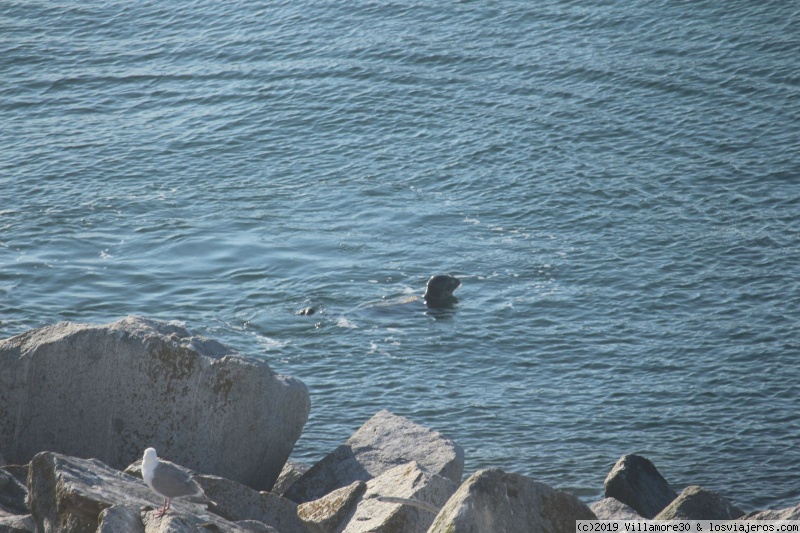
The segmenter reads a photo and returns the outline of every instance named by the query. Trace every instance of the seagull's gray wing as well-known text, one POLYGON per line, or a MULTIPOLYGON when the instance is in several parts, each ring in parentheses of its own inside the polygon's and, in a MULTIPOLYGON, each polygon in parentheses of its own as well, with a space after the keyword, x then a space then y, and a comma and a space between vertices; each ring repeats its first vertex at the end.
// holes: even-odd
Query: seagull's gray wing
POLYGON ((178 498, 188 496, 195 496, 203 494, 201 487, 192 479, 191 475, 179 468, 169 463, 159 462, 155 469, 152 482, 153 488, 158 493, 167 498, 178 498))

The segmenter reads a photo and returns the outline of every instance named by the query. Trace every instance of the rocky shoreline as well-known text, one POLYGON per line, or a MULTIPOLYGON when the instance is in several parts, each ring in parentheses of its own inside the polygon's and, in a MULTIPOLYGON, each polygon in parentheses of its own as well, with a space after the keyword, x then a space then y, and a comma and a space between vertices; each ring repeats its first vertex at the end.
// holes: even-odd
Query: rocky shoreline
POLYGON ((197 336, 174 324, 130 317, 107 325, 63 323, 31 331, 0 342, 0 466, 0 517, 0 532, 223 532, 342 533, 574 532, 577 519, 673 520, 682 519, 799 520, 800 507, 746 513, 720 495, 698 486, 688 486, 678 495, 648 459, 633 454, 621 457, 606 477, 604 499, 589 505, 570 494, 521 475, 491 468, 473 473, 464 480, 464 452, 459 445, 442 434, 387 411, 378 412, 342 444, 313 466, 287 460, 312 408, 307 388, 299 380, 275 374, 263 359, 245 357, 212 340, 197 336), (162 501, 141 479, 141 453, 149 446, 192 474, 214 504, 207 507, 178 500, 164 517, 155 516, 162 501))

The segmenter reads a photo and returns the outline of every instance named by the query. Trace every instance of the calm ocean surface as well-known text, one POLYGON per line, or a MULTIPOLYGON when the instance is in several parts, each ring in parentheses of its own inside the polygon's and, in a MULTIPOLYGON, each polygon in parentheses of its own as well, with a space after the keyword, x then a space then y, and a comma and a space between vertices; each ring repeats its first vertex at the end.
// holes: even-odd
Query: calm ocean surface
POLYGON ((468 473, 491 465, 528 475, 591 500, 600 496, 605 475, 619 456, 632 451, 649 457, 677 490, 696 483, 718 491, 746 510, 800 503, 800 3, 789 1, 627 1, 361 2, 0 1, 0 339, 62 320, 104 323, 132 314, 186 323, 186 327, 268 360, 276 371, 301 378, 312 392, 312 414, 293 457, 313 462, 339 444, 376 411, 386 408, 449 435, 465 448, 468 473), (420 293, 428 276, 448 272, 463 278, 456 308, 433 315, 413 306, 372 307, 368 304, 420 293), (309 304, 321 310, 311 318, 294 314, 309 304))

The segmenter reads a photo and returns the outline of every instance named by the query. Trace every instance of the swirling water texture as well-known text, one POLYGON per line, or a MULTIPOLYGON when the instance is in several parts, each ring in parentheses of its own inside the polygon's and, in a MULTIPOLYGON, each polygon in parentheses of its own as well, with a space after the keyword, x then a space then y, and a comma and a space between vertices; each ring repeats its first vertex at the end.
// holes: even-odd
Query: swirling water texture
POLYGON ((4 337, 59 320, 106 322, 131 313, 176 320, 249 353, 267 357, 275 370, 303 378, 312 393, 312 416, 294 455, 311 461, 335 447, 377 409, 386 408, 449 434, 466 448, 468 471, 492 465, 523 473, 591 499, 599 496, 605 474, 621 453, 648 455, 676 488, 699 482, 747 509, 798 503, 800 264, 800 95, 798 9, 790 2, 465 2, 223 3, 197 2, 5 2, 0 8, 0 332, 4 337), (442 316, 403 308, 372 312, 364 303, 419 292, 428 274, 448 271, 463 278, 458 307, 442 316), (310 320, 292 313, 307 304, 322 311, 310 320))

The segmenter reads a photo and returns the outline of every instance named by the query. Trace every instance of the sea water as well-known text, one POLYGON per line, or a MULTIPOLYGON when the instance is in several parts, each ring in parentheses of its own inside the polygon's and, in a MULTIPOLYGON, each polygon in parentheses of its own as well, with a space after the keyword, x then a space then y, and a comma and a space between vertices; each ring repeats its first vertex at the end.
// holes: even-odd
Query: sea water
POLYGON ((490 466, 518 472, 594 501, 612 464, 625 452, 648 456, 677 491, 692 483, 718 491, 744 509, 796 505, 800 494, 800 5, 789 1, 556 1, 160 2, 23 0, 0 4, 0 338, 63 320, 104 323, 132 314, 179 322, 303 380, 311 391, 312 411, 293 458, 313 463, 342 442, 375 412, 384 408, 442 432, 465 448, 467 473, 490 466), (429 275, 453 273, 463 280, 453 308, 433 313, 421 305, 380 305, 420 294, 429 275), (318 309, 312 317, 294 314, 307 305, 318 309))

